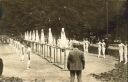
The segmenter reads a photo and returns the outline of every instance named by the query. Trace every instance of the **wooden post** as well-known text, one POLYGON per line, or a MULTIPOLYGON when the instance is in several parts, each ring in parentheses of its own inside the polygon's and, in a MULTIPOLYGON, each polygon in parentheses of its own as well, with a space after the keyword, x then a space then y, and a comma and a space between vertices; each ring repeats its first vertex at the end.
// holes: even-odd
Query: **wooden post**
POLYGON ((56 61, 58 64, 58 48, 56 48, 56 61))
POLYGON ((56 58, 55 54, 56 56, 55 51, 55 47, 53 47, 54 49, 54 64, 56 61, 55 60, 56 58))
POLYGON ((48 44, 47 46, 47 58, 48 56, 48 44))
POLYGON ((51 58, 52 55, 51 50, 51 46, 49 46, 50 58, 50 62, 52 62, 51 60, 52 56, 51 58))
POLYGON ((45 49, 46 51, 45 47, 46 49, 46 44, 44 44, 44 59, 45 57, 46 52, 45 49))
POLYGON ((64 69, 66 69, 66 48, 64 51, 64 69))
POLYGON ((44 57, 44 50, 43 52, 44 48, 43 50, 44 46, 43 43, 41 47, 42 57, 44 57))
POLYGON ((62 49, 60 47, 60 65, 62 62, 62 56, 61 58, 62 54, 62 49))

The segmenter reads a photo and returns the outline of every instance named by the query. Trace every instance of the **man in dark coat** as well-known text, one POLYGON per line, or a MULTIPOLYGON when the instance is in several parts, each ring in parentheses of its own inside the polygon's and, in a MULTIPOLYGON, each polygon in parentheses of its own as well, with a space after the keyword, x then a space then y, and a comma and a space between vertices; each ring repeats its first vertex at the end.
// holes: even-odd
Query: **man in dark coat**
POLYGON ((67 62, 67 67, 70 72, 70 79, 71 77, 70 82, 74 82, 75 76, 76 73, 77 77, 78 82, 82 82, 81 78, 82 70, 84 69, 85 65, 85 63, 84 52, 80 51, 77 47, 77 44, 73 43, 73 50, 70 51, 69 54, 67 62))
POLYGON ((0 77, 2 75, 3 69, 3 61, 1 57, 0 59, 0 77))

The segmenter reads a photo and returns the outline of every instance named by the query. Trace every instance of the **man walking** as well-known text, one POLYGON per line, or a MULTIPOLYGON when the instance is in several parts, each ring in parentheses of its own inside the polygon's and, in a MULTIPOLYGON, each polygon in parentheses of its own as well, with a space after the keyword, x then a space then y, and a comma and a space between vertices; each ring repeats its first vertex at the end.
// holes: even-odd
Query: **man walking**
POLYGON ((73 43, 72 45, 73 47, 73 51, 72 49, 69 53, 67 64, 67 67, 70 72, 70 82, 74 82, 75 78, 75 73, 77 76, 77 78, 78 82, 82 82, 81 78, 82 70, 83 70, 85 66, 85 62, 84 53, 77 48, 77 44, 73 43))

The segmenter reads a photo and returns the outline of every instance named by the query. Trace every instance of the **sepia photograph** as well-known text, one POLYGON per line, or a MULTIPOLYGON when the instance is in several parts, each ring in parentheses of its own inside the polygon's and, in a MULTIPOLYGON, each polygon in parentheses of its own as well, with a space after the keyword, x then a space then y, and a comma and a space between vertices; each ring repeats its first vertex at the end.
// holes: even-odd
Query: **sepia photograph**
POLYGON ((128 0, 0 0, 0 82, 128 82, 128 0))

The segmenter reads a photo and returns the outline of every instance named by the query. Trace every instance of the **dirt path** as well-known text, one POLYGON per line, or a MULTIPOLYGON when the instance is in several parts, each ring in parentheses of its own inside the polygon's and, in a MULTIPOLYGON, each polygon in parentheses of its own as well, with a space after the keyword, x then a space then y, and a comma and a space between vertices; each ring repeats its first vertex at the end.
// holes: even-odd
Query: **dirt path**
MULTIPOLYGON (((21 62, 18 54, 16 53, 14 48, 10 46, 6 45, 2 46, 0 46, 0 56, 3 60, 4 63, 4 67, 3 76, 10 77, 12 76, 17 77, 23 78, 25 82, 29 82, 30 80, 39 79, 45 79, 45 82, 69 82, 69 71, 63 71, 57 67, 56 67, 50 63, 38 56, 34 54, 32 56, 31 68, 30 70, 26 70, 27 59, 25 55, 25 61, 23 62, 21 62)), ((109 71, 110 70, 114 68, 114 64, 116 63, 116 59, 112 58, 114 57, 107 56, 106 59, 102 58, 97 58, 97 55, 95 54, 90 54, 86 55, 86 68, 83 72, 83 77, 82 75, 83 82, 101 82, 97 80, 90 75, 92 73, 96 73, 96 74, 109 71)))

